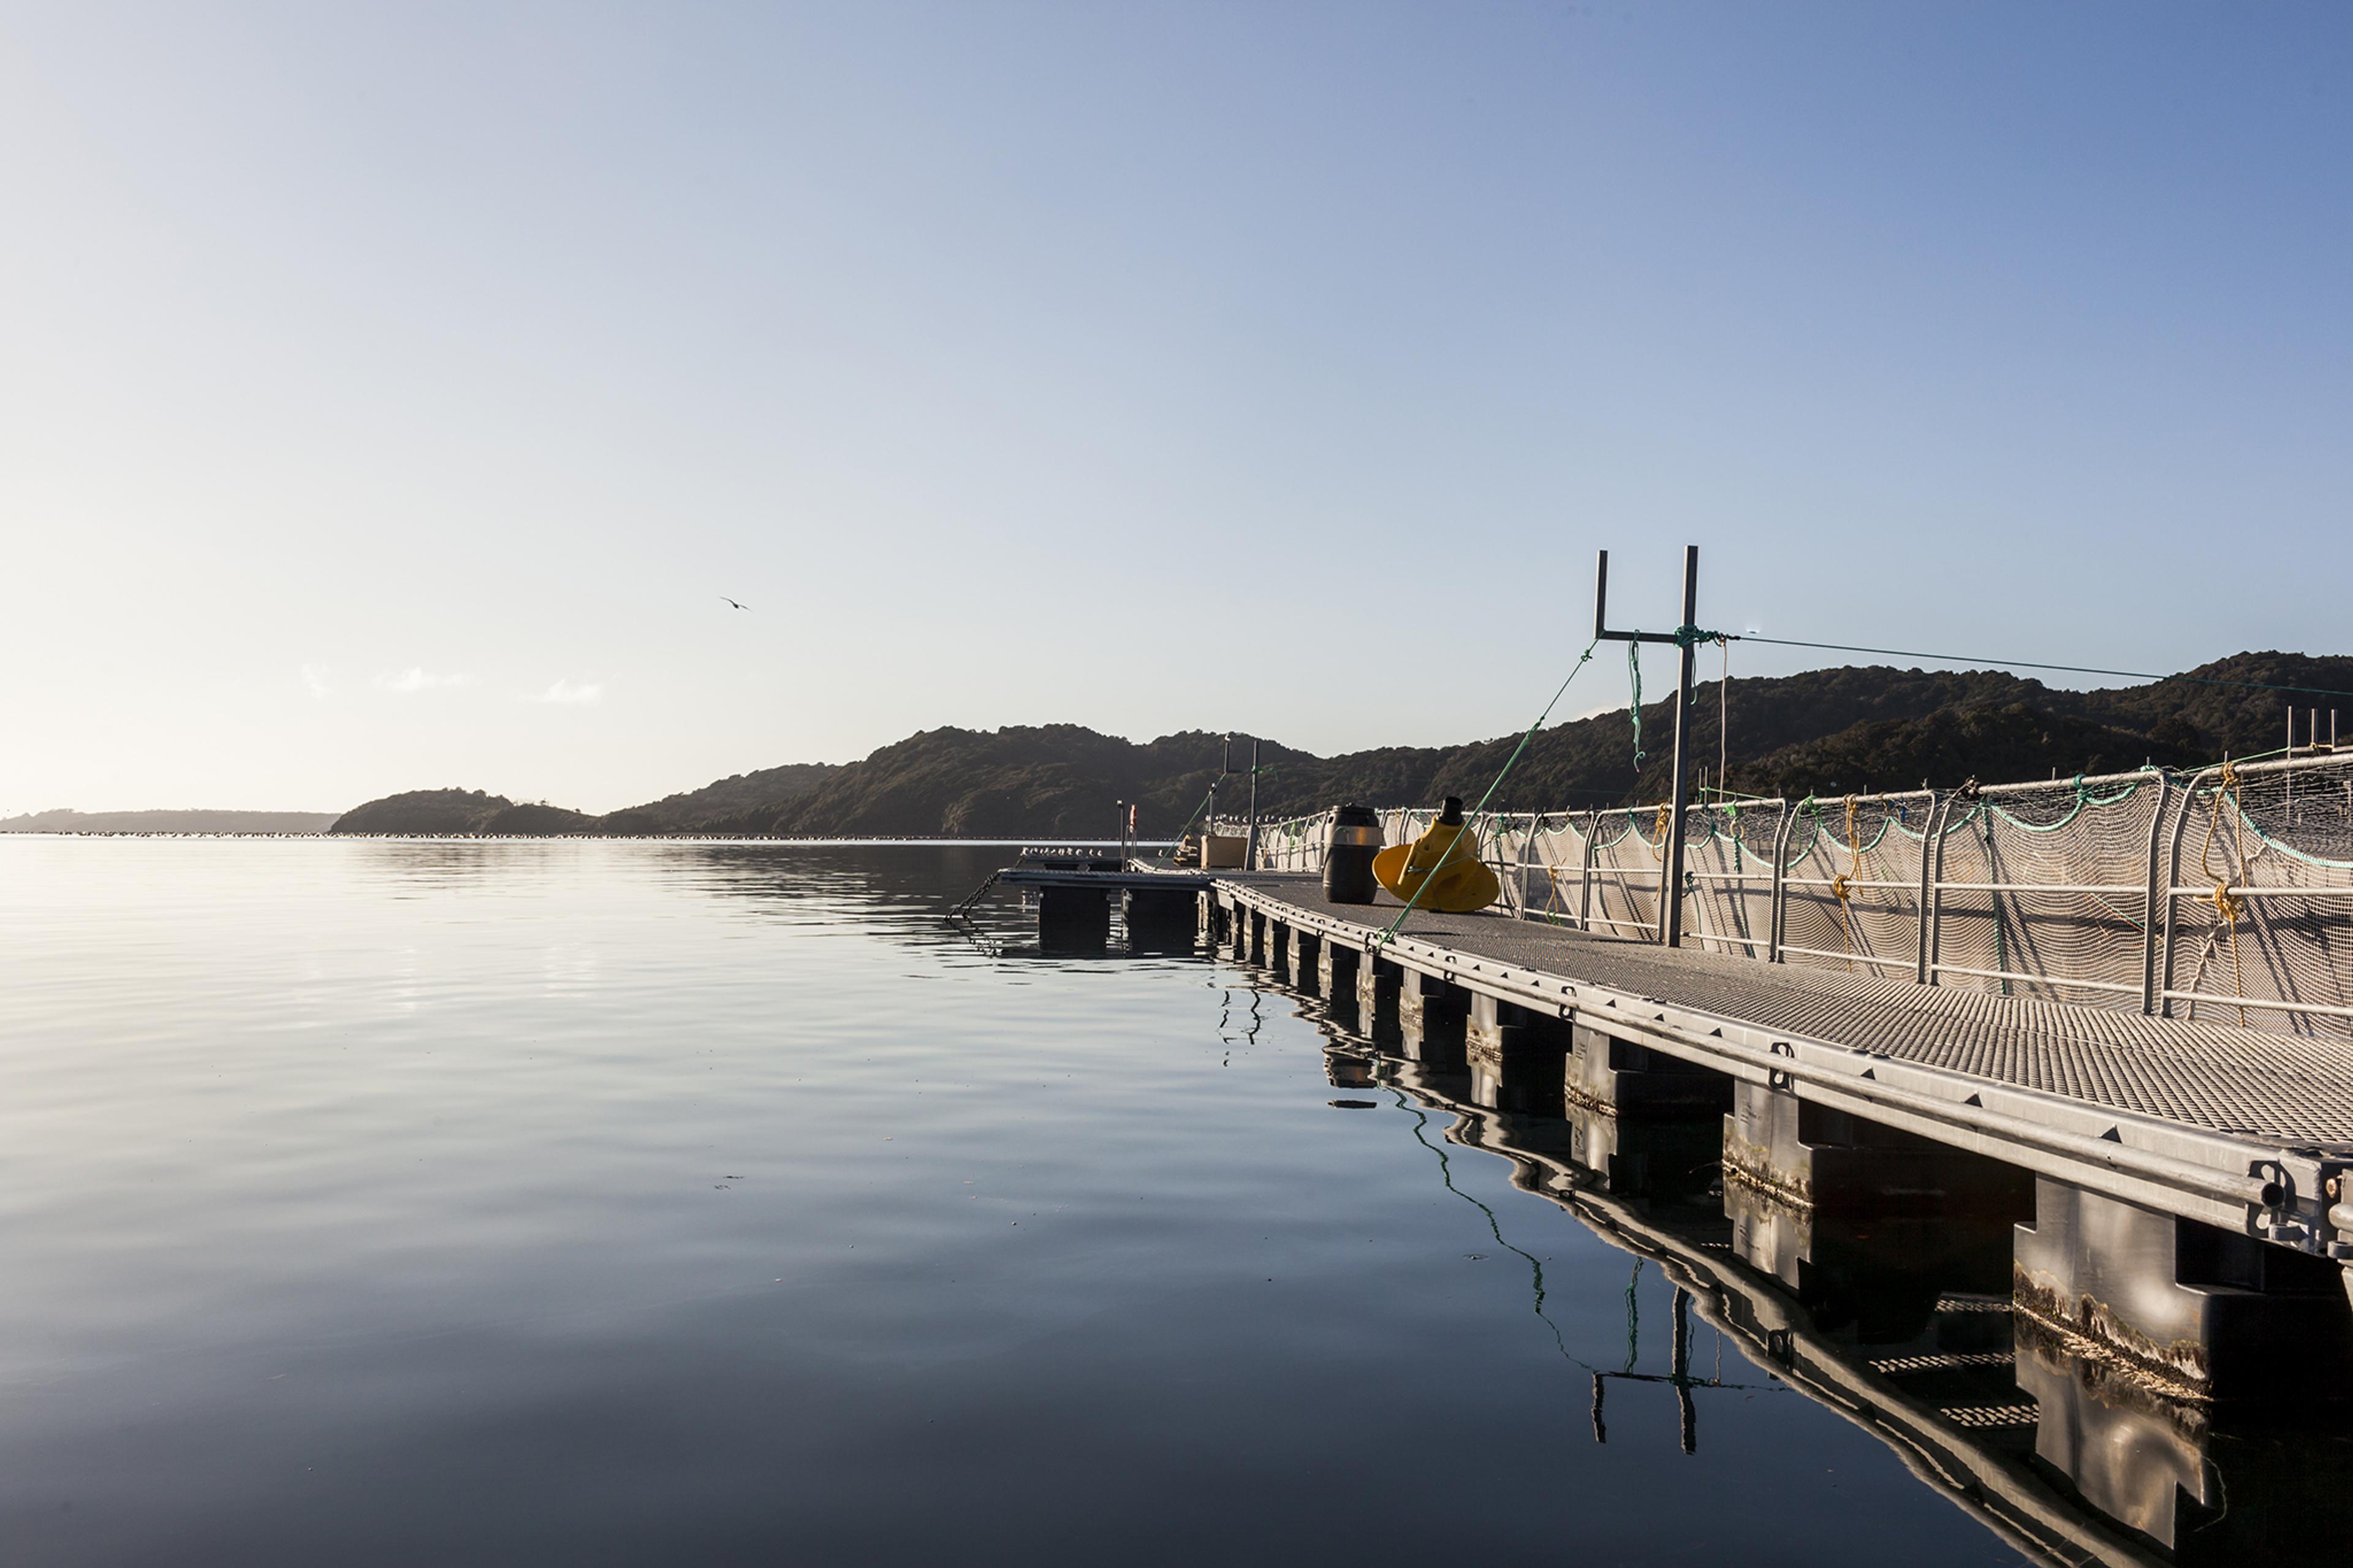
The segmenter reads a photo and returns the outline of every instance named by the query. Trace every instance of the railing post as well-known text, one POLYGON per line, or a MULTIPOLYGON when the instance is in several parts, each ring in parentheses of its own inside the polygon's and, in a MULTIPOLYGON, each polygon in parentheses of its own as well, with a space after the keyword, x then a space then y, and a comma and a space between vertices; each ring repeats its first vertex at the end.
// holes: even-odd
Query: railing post
POLYGON ((1934 835, 1934 847, 1929 883, 1929 907, 1927 912, 1926 950, 1922 984, 1932 985, 1938 984, 1937 973, 1941 962, 1941 921, 1945 878, 1946 839, 1950 826, 1950 813, 1954 803, 1962 797, 1958 790, 1947 794, 1939 809, 1934 835))
POLYGON ((1527 839, 1530 834, 1520 834, 1520 828, 1513 828, 1513 834, 1518 834, 1518 841, 1511 851, 1511 880, 1504 884, 1501 870, 1501 855, 1495 855, 1500 868, 1495 879, 1512 889, 1506 897, 1514 921, 1524 921, 1527 916, 1527 839))
POLYGON ((1769 942, 1767 962, 1776 963, 1783 962, 1782 948, 1785 935, 1786 869, 1786 848, 1799 808, 1785 802, 1783 818, 1776 837, 1774 848, 1768 931, 1769 942))
POLYGON ((1578 918, 1579 929, 1589 932, 1592 928, 1590 913, 1595 855, 1600 813, 1597 810, 1588 814, 1580 866, 1580 884, 1578 918))
POLYGON ((2162 982, 2157 992, 2158 1016, 2171 1017, 2175 973, 2175 913, 2182 841, 2191 810, 2195 807, 2200 783, 2217 770, 2208 769, 2192 775, 2175 811, 2169 854, 2167 858, 2165 885, 2162 890, 2164 908, 2159 971, 2162 982))
POLYGON ((1918 905, 1918 944, 1915 983, 1924 985, 1932 984, 1932 901, 1941 901, 1936 884, 1941 868, 1942 825, 1952 796, 1950 792, 1940 797, 1932 794, 1928 826, 1923 839, 1921 885, 1918 905))
MULTIPOLYGON (((2152 816, 2147 851, 2147 884, 2144 915, 2142 1011, 2146 1016, 2156 1012, 2158 1001, 2159 889, 2161 831, 2166 818, 2170 780, 2162 768, 2157 770, 2158 801, 2152 816)), ((2170 901, 2168 897, 2166 907, 2169 912, 2170 901)))
POLYGON ((1532 892, 1529 882, 1530 858, 1537 837, 1541 830, 1542 814, 1531 814, 1528 826, 1518 849, 1518 878, 1521 892, 1521 917, 1526 919, 1530 910, 1532 892))

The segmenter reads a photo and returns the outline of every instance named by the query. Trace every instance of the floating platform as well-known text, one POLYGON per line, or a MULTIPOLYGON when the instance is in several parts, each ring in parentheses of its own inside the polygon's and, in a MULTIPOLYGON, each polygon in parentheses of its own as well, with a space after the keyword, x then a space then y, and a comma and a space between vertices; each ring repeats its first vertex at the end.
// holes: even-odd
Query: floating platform
POLYGON ((2162 1397, 2192 1401, 2353 1396, 2353 1205, 2342 1201, 2353 1158, 2353 1066, 2341 1043, 2242 1026, 2179 1020, 1658 946, 1501 913, 1424 914, 1385 897, 1374 906, 1334 904, 1309 873, 1221 873, 1202 910, 1237 955, 1267 963, 1377 1027, 1404 1030, 1414 1060, 1432 1047, 1461 1056, 1480 1100, 1550 1123, 1599 1114, 1609 1127, 1651 1116, 1722 1114, 1704 1158, 1725 1187, 1798 1218, 1790 1237, 1841 1215, 2001 1217, 2015 1224, 2012 1294, 2019 1313, 2065 1342, 2095 1349, 2162 1397))
POLYGON ((1118 868, 1115 861, 1106 868, 1020 862, 996 874, 995 883, 1014 888, 1096 890, 1108 896, 1133 892, 1196 895, 1214 886, 1216 878, 1205 873, 1141 868, 1118 868))
POLYGON ((1214 897, 1301 931, 1532 1012, 1606 1032, 1746 1080, 1772 1086, 2188 1217, 2240 1227, 2253 1215, 2266 1240, 2327 1251, 2330 1183, 2353 1166, 2353 1058, 2326 1039, 1901 982, 1677 949, 1493 913, 1439 915, 1414 910, 1393 939, 1386 931, 1405 908, 1384 894, 1377 906, 1332 904, 1314 875, 1224 873, 1214 897))

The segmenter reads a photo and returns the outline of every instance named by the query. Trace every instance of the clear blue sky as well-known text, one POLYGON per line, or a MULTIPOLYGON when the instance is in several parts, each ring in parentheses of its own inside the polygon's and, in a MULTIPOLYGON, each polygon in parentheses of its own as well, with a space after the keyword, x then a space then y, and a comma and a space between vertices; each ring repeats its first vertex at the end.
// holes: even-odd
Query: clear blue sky
MULTIPOLYGON (((0 5, 0 807, 341 807, 389 790, 458 783, 600 809, 788 760, 846 760, 921 727, 1071 721, 1132 736, 1235 727, 1318 751, 1486 737, 1524 725, 1589 635, 1591 552, 1609 545, 1620 618, 1671 625, 1680 545, 1704 547, 1702 624, 1801 637, 2168 670, 2249 647, 2345 652, 2353 255, 2353 9, 2340 5, 0 5)), ((1565 710, 1624 700, 1616 663, 1588 671, 1565 710)), ((1735 677, 1837 660, 1742 647, 1735 677)))

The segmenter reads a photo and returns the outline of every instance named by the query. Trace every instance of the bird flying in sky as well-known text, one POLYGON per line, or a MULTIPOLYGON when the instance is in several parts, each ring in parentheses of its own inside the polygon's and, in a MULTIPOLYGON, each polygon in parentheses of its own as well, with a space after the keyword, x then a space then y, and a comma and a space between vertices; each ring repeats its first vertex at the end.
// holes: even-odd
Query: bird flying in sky
POLYGON ((723 602, 727 603, 733 608, 737 610, 748 610, 748 606, 722 595, 723 602))

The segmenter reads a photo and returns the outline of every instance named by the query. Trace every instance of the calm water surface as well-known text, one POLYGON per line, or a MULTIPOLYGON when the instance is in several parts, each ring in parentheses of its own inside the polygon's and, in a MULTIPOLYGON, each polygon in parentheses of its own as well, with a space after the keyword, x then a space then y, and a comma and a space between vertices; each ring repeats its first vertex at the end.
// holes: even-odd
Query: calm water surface
MULTIPOLYGON (((1699 1452, 1683 1455, 1672 1389, 1620 1384, 1596 1444, 1588 1367, 1666 1372, 1670 1287, 1391 1092, 1339 1109, 1316 1026, 1244 973, 1203 958, 995 956, 939 920, 1006 852, 978 847, 11 838, 0 840, 0 1552, 11 1563, 1997 1563, 2016 1557, 1857 1427, 1723 1349, 1725 1387, 1699 1391, 1699 1452)), ((1715 1331, 1698 1325, 1692 1356, 1709 1371, 1715 1331)))

